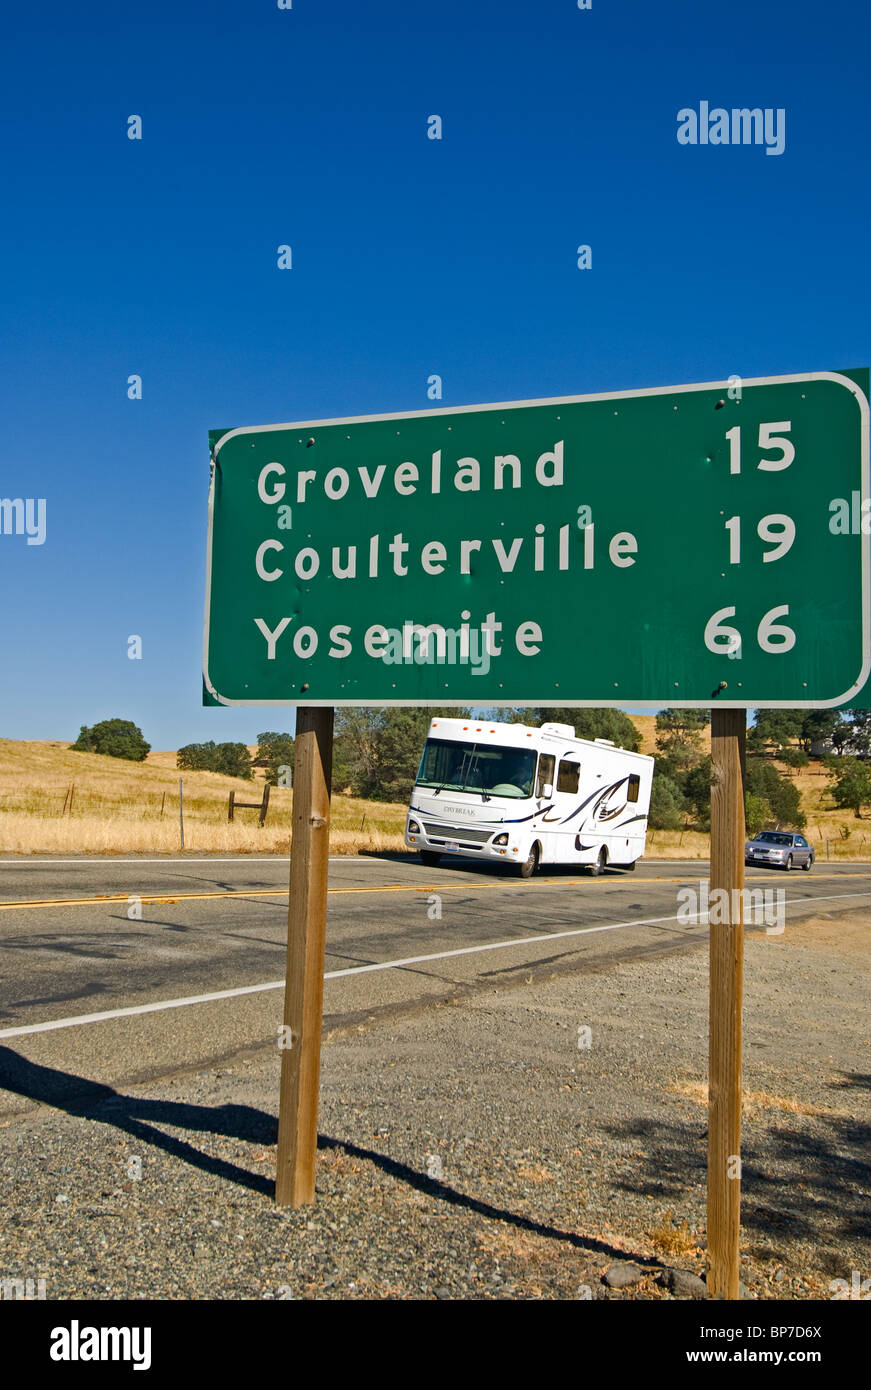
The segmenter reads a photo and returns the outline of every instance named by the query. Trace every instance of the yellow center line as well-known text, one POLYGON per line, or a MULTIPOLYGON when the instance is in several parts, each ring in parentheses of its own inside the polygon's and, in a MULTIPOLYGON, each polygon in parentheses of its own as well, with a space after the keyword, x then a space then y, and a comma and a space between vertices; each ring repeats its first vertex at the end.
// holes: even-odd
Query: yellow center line
MULTIPOLYGON (((24 900, 17 902, 0 902, 0 910, 13 910, 21 908, 44 908, 89 905, 106 905, 129 902, 131 897, 136 897, 142 904, 172 904, 184 901, 257 896, 288 896, 288 888, 267 890, 234 890, 195 894, 180 894, 161 896, 136 894, 103 895, 95 897, 67 900, 24 900)), ((434 885, 382 885, 369 887, 339 888, 327 889, 330 895, 367 894, 391 892, 413 892, 422 893, 458 891, 464 888, 479 888, 483 891, 501 888, 518 887, 522 885, 453 883, 434 885)), ((536 884, 522 884, 523 888, 553 886, 544 882, 536 884)))
MULTIPOLYGON (((287 888, 275 889, 243 889, 191 894, 151 895, 128 893, 64 900, 28 900, 0 902, 0 910, 65 907, 127 903, 133 896, 143 903, 159 905, 198 900, 260 896, 287 896, 287 888)), ((581 880, 547 879, 508 883, 461 882, 420 885, 392 884, 360 887, 328 888, 329 895, 373 894, 391 892, 429 893, 471 890, 484 891, 527 891, 534 888, 573 887, 588 883, 588 878, 581 880)), ((652 876, 600 881, 598 887, 629 887, 646 883, 702 882, 684 876, 652 876)), ((814 882, 871 877, 870 872, 814 874, 814 882)))

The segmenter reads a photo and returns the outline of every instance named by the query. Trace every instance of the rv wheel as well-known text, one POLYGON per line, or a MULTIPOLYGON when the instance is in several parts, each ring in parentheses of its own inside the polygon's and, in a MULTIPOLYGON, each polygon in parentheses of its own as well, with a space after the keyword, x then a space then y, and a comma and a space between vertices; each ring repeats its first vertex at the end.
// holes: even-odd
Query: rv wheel
POLYGON ((594 864, 590 866, 589 871, 592 876, 599 876, 603 874, 607 862, 605 850, 603 846, 599 851, 597 858, 594 864))
POLYGON ((540 852, 537 841, 532 846, 527 860, 519 865, 520 876, 525 879, 531 878, 535 873, 538 867, 540 852))
POLYGON ((428 851, 420 851, 420 857, 423 865, 427 867, 437 867, 440 863, 441 859, 441 855, 437 853, 428 851))

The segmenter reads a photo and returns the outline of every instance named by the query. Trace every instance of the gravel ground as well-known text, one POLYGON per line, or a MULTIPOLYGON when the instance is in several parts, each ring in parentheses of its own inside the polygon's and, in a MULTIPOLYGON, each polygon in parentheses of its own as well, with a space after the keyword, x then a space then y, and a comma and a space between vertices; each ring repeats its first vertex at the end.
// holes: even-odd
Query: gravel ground
MULTIPOLYGON (((328 1035, 323 1053, 317 1205, 293 1213, 271 1203, 279 1058, 271 1045, 216 1070, 176 1076, 90 1101, 84 1114, 40 1108, 0 1121, 0 1277, 45 1277, 47 1298, 277 1299, 284 1298, 671 1298, 656 1278, 667 1265, 699 1273, 704 1270, 707 951, 694 947, 585 974, 494 971, 492 992, 328 1035), (601 1278, 612 1263, 635 1260, 640 1276, 624 1290, 610 1289, 601 1278)), ((867 1091, 869 915, 835 915, 789 926, 782 937, 747 937, 742 1277, 751 1298, 829 1299, 831 1279, 871 1274, 868 1242, 867 1091)))

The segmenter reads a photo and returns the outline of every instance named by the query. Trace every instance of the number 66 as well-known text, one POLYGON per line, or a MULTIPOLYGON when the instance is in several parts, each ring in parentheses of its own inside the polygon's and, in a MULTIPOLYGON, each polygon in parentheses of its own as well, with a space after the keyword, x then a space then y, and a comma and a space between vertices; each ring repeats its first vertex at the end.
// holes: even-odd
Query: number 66
MULTIPOLYGON (((762 617, 757 630, 757 643, 763 651, 774 654, 781 654, 792 650, 796 641, 796 634, 792 628, 775 620, 789 615, 789 605, 781 605, 771 609, 762 617)), ((727 625, 724 620, 735 616, 736 610, 733 605, 716 611, 706 625, 704 635, 705 646, 711 651, 719 655, 735 656, 740 652, 742 641, 740 633, 735 627, 727 625)))

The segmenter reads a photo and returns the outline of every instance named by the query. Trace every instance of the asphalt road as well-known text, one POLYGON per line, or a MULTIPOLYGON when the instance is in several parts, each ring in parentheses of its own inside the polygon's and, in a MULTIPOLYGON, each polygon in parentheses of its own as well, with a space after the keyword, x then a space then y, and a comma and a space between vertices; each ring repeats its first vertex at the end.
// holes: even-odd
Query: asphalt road
MULTIPOLYGON (((0 860, 0 1117, 46 1099, 74 1096, 84 1077, 110 1084, 168 1076, 276 1044, 285 964, 287 859, 214 857, 0 860), (15 1054, 45 1069, 45 1090, 16 1085, 15 1054)), ((545 974, 606 971, 617 960, 705 948, 707 925, 678 920, 679 891, 707 877, 707 863, 646 861, 633 873, 613 871, 596 880, 571 871, 546 871, 528 883, 484 865, 454 860, 433 871, 402 855, 331 860, 324 1009, 326 1031, 352 1029, 378 1017, 431 1009, 470 992, 499 991, 545 974)), ((871 904, 871 865, 817 865, 811 873, 748 870, 747 885, 786 890, 787 921, 815 912, 836 913, 871 904)))

